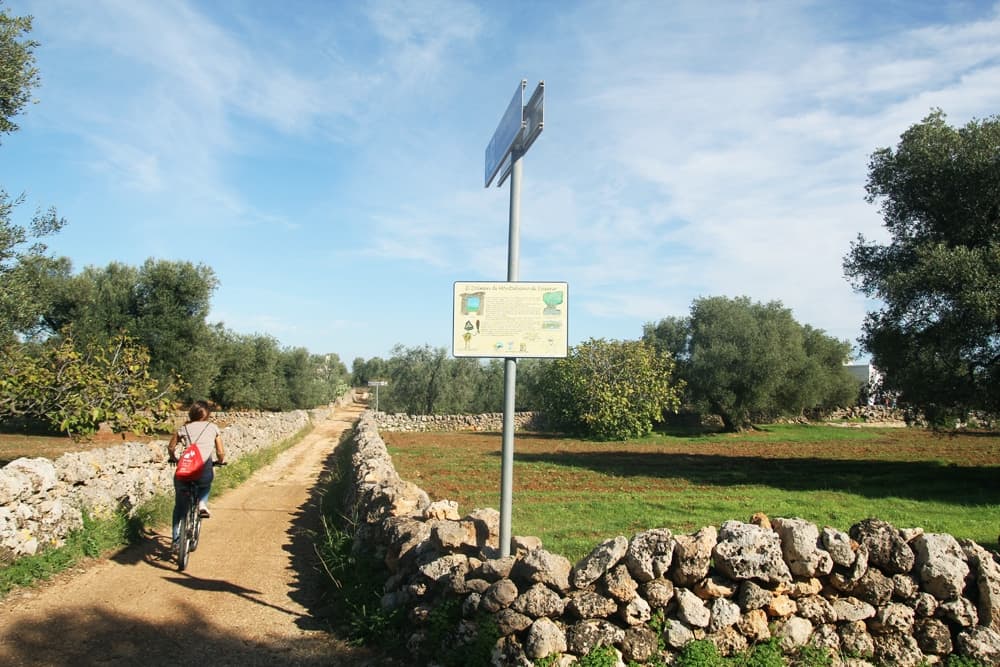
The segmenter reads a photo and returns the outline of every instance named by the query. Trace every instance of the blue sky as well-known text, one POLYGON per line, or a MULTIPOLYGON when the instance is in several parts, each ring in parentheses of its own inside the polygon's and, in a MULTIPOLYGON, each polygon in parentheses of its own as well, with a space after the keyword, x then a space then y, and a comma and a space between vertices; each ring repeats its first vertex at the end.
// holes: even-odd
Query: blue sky
POLYGON ((116 261, 137 265, 150 257, 208 264, 220 279, 209 319, 241 333, 265 333, 316 353, 336 352, 349 366, 355 357, 389 356, 393 344, 451 347, 452 282, 506 280, 509 187, 483 189, 484 150, 519 80, 546 81, 545 130, 524 159, 521 210, 520 280, 568 281, 570 345, 592 337, 638 339, 644 323, 687 314, 696 297, 723 296, 782 301, 799 321, 854 343, 866 311, 874 306, 851 290, 840 265, 857 233, 883 240, 878 208, 863 201, 868 159, 875 148, 896 145, 902 132, 940 106, 954 125, 1000 113, 1000 4, 993 2, 848 1, 788 2, 380 2, 280 1, 7 0, 9 12, 33 15, 41 85, 16 134, 0 137, 0 187, 28 198, 18 215, 24 223, 35 208, 54 205, 70 224, 48 244, 80 269, 116 261))

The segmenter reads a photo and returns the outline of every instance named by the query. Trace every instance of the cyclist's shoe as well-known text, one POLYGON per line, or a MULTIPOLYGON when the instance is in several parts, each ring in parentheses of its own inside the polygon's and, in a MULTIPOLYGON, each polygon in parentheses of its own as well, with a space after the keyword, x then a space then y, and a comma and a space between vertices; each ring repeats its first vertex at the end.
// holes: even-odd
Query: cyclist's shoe
POLYGON ((201 502, 199 505, 199 516, 202 518, 210 518, 211 514, 206 504, 201 502))

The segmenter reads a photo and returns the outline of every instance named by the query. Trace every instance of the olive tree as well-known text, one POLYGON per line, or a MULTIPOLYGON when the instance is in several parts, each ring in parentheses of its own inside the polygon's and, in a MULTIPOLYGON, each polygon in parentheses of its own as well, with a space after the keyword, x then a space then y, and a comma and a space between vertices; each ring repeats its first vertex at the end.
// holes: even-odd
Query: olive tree
MULTIPOLYGON (((68 272, 68 262, 49 257, 40 239, 59 230, 65 223, 53 209, 37 210, 29 224, 18 224, 14 218, 15 211, 24 201, 24 195, 11 196, 0 187, 0 347, 12 344, 17 333, 29 333, 34 330, 47 305, 51 276, 68 272)), ((34 50, 39 44, 27 37, 32 27, 32 17, 15 17, 0 5, 0 135, 12 133, 19 128, 13 118, 21 113, 32 98, 32 91, 38 84, 38 71, 35 65, 34 50)))
POLYGON ((798 323, 780 302, 754 303, 748 298, 711 297, 694 300, 689 317, 672 317, 644 326, 644 340, 677 356, 679 377, 687 384, 686 400, 699 409, 720 416, 727 430, 736 431, 752 428, 754 418, 767 419, 783 415, 799 415, 806 409, 852 404, 857 400, 859 388, 851 378, 844 365, 850 356, 850 343, 827 336, 823 331, 798 323))
POLYGON ((890 240, 883 244, 858 236, 844 262, 845 273, 857 291, 883 304, 866 316, 860 341, 884 376, 884 389, 898 393, 900 400, 924 411, 933 422, 971 409, 1000 410, 1000 116, 971 121, 958 129, 947 124, 944 112, 936 110, 904 132, 896 148, 880 148, 870 157, 866 201, 879 204, 890 240))

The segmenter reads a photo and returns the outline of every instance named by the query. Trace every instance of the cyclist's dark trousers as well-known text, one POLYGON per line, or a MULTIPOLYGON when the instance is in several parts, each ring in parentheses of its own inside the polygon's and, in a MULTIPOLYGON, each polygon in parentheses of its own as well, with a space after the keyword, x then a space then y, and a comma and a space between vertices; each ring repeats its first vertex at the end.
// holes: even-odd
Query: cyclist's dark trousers
MULTIPOLYGON (((187 499, 186 486, 189 482, 182 482, 174 480, 175 496, 175 503, 173 511, 172 524, 172 538, 175 543, 179 539, 180 527, 181 521, 187 511, 187 499)), ((214 478, 214 472, 212 462, 210 461, 205 464, 202 476, 197 482, 199 489, 199 500, 206 500, 214 478)))

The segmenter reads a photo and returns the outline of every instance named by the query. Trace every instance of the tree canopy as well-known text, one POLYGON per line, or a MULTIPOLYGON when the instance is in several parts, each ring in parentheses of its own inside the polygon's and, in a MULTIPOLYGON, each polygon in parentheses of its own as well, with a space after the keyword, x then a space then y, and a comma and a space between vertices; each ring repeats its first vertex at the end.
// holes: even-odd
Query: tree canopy
POLYGON ((218 362, 212 348, 213 339, 207 321, 211 296, 219 282, 210 267, 190 262, 148 259, 140 268, 113 262, 103 269, 88 267, 77 275, 69 277, 57 287, 52 306, 45 315, 45 322, 54 334, 70 323, 80 344, 99 343, 124 330, 150 351, 151 375, 167 383, 178 374, 187 387, 182 399, 187 400, 209 396, 212 381, 218 372, 218 362))
POLYGON ((0 4, 0 135, 16 131, 19 127, 13 120, 32 99, 32 90, 38 85, 39 75, 35 65, 34 50, 38 45, 36 41, 26 38, 32 28, 32 16, 13 16, 0 4))
POLYGON ((674 379, 674 362, 670 354, 642 341, 619 341, 600 339, 590 339, 572 348, 566 358, 553 360, 542 379, 541 399, 545 416, 555 427, 607 440, 639 437, 649 434, 667 411, 675 411, 680 405, 680 394, 683 384, 674 379))
MULTIPOLYGON (((49 295, 50 275, 64 273, 68 270, 68 262, 49 257, 40 239, 59 230, 65 224, 53 209, 36 211, 30 223, 26 225, 18 224, 14 218, 15 211, 24 201, 24 195, 11 196, 0 187, 0 348, 13 343, 15 334, 32 331, 46 307, 49 295)), ((12 133, 19 128, 14 119, 32 99, 32 91, 38 84, 38 71, 35 65, 34 50, 39 44, 27 37, 32 27, 32 17, 11 15, 0 1, 0 135, 12 133)))
POLYGON ((947 124, 944 112, 936 110, 903 133, 896 148, 878 148, 870 158, 866 201, 879 204, 890 240, 883 244, 858 236, 844 262, 845 273, 857 291, 882 302, 882 306, 866 316, 860 341, 884 376, 884 388, 899 393, 900 400, 924 411, 933 420, 973 409, 1000 410, 1000 116, 971 121, 958 129, 947 124))
POLYGON ((830 337, 820 330, 798 323, 780 302, 754 303, 748 298, 711 297, 694 300, 688 317, 670 317, 644 327, 644 340, 673 354, 678 362, 678 376, 687 383, 686 400, 702 411, 719 415, 728 431, 751 428, 754 419, 767 419, 784 415, 799 415, 806 409, 844 405, 856 401, 859 389, 843 365, 850 357, 850 344, 830 337))

